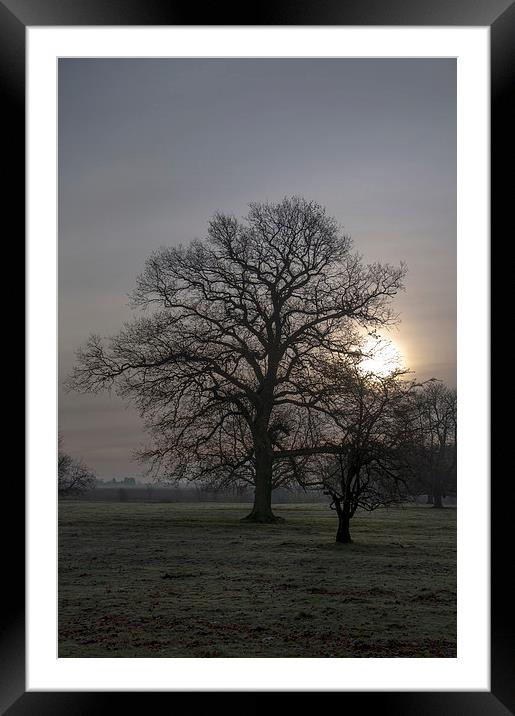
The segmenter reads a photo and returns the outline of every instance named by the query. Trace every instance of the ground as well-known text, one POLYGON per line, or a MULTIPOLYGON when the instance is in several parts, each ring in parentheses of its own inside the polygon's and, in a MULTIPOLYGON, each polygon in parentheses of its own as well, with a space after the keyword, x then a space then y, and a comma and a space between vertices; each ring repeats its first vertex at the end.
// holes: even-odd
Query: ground
POLYGON ((272 525, 240 523, 249 506, 240 504, 98 503, 63 501, 59 508, 59 657, 456 657, 456 508, 438 510, 423 506, 409 506, 356 514, 351 523, 353 544, 335 545, 336 517, 325 504, 279 505, 273 509, 287 521, 272 525))

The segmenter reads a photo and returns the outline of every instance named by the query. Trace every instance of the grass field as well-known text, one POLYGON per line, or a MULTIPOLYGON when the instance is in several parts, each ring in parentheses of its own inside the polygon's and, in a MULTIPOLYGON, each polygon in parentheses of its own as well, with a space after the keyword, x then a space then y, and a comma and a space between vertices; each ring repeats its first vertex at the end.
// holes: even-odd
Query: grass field
POLYGON ((274 511, 288 521, 272 525, 253 525, 238 521, 249 511, 249 505, 225 504, 93 503, 64 501, 59 508, 59 657, 456 657, 456 509, 435 510, 424 506, 386 509, 356 515, 350 524, 354 544, 335 545, 336 518, 326 505, 277 505, 274 511))

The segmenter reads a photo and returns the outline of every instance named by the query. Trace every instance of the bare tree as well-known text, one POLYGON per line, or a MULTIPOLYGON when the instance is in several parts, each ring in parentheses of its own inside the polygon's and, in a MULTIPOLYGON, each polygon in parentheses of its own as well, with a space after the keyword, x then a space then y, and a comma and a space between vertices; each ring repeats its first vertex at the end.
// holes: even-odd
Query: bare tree
POLYGON ((62 450, 62 439, 59 435, 58 464, 58 496, 72 496, 81 494, 86 491, 91 489, 95 486, 96 480, 95 474, 80 460, 74 459, 62 450))
POLYGON ((369 511, 404 501, 408 494, 409 463, 406 459, 406 445, 412 435, 408 419, 410 396, 417 385, 407 378, 406 371, 397 370, 385 376, 379 376, 362 370, 359 363, 342 366, 337 363, 328 366, 333 390, 320 420, 319 430, 325 437, 323 451, 314 456, 303 469, 300 481, 307 489, 322 489, 331 499, 330 507, 336 511, 338 518, 336 542, 345 543, 351 542, 350 521, 359 508, 369 511))
POLYGON ((415 395, 411 405, 413 435, 412 439, 411 456, 412 463, 417 475, 416 485, 419 491, 428 495, 428 501, 436 508, 443 508, 443 497, 456 492, 457 442, 457 397, 456 390, 450 388, 440 381, 430 381, 415 395))
POLYGON ((306 446, 305 419, 285 420, 287 413, 312 410, 320 400, 318 363, 323 354, 341 355, 356 349, 356 327, 371 327, 395 322, 389 301, 401 289, 405 268, 378 264, 364 265, 335 220, 317 203, 293 196, 277 204, 252 204, 245 220, 217 213, 209 224, 207 239, 193 241, 188 247, 162 248, 149 258, 132 296, 133 306, 151 311, 124 327, 107 345, 96 335, 78 353, 78 362, 68 386, 80 391, 97 391, 115 385, 120 395, 133 401, 146 421, 153 443, 142 455, 156 473, 179 479, 241 479, 255 485, 254 507, 247 519, 262 522, 275 521, 270 502, 275 477, 286 474, 288 461, 292 467, 298 444, 306 446))

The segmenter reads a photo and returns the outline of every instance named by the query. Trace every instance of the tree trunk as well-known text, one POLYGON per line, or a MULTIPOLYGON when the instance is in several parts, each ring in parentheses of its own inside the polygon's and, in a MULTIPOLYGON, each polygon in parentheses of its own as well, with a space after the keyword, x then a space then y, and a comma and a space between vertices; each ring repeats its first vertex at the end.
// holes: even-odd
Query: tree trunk
POLYGON ((254 503, 252 511, 242 521, 262 523, 271 523, 281 521, 284 519, 274 515, 271 505, 272 491, 272 453, 265 447, 257 447, 255 451, 256 469, 255 484, 254 503))
POLYGON ((442 487, 442 481, 441 476, 438 472, 434 479, 433 486, 433 508, 441 509, 443 508, 442 495, 443 490, 442 487))
POLYGON ((439 492, 434 495, 433 500, 433 508, 442 509, 443 509, 442 495, 439 492))
POLYGON ((350 518, 348 513, 342 511, 338 513, 339 523, 335 542, 345 544, 352 542, 350 534, 350 518))

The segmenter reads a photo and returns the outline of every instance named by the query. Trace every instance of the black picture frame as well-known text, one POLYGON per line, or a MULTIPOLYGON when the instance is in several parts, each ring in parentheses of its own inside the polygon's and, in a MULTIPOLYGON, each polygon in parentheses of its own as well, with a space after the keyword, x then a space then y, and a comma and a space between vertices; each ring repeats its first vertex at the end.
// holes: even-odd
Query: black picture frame
MULTIPOLYGON (((509 103, 514 94, 511 81, 515 67, 515 3, 507 0, 370 0, 335 0, 257 3, 237 12, 219 3, 205 7, 167 0, 0 0, 0 65, 5 145, 14 153, 5 190, 4 220, 12 213, 18 246, 24 246, 25 168, 25 32, 27 26, 90 25, 325 25, 490 26, 491 36, 491 225, 492 246, 503 242, 502 229, 508 226, 508 209, 513 202, 513 182, 504 180, 512 174, 514 112, 509 103)), ((491 491, 492 580, 491 603, 491 692, 338 692, 338 709, 369 708, 376 712, 398 716, 429 715, 505 716, 515 712, 514 611, 504 599, 511 573, 503 548, 512 544, 511 500, 506 498, 509 485, 492 480, 491 491)), ((4 518, 4 575, 8 575, 2 591, 6 601, 2 614, 0 649, 0 712, 10 716, 105 713, 131 706, 153 711, 164 697, 169 707, 177 707, 178 692, 25 692, 24 483, 11 479, 8 493, 9 511, 15 518, 8 528, 4 518)), ((266 692, 249 694, 234 692, 222 707, 239 712, 262 709, 266 692)), ((224 693, 188 693, 187 709, 191 711, 217 708, 224 693)), ((288 697, 290 709, 292 693, 278 692, 272 697, 283 702, 288 697)), ((312 698, 311 693, 302 693, 303 702, 312 698)))

